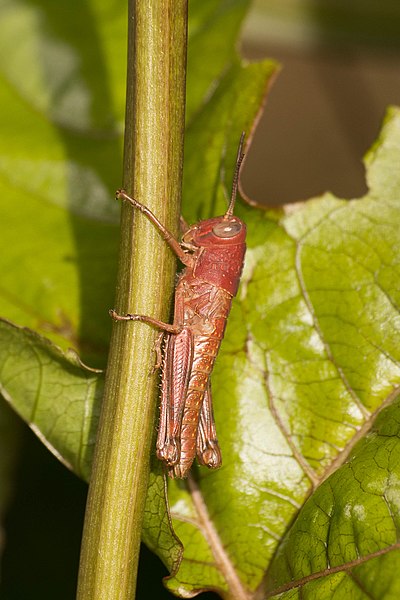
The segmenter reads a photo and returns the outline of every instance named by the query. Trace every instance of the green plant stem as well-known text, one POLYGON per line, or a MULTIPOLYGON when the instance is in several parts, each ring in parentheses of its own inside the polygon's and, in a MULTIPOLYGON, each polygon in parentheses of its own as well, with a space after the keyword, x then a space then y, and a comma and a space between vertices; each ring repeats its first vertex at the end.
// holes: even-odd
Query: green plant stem
MULTIPOLYGON (((115 322, 113 327, 104 397, 85 517, 77 600, 134 599, 142 522, 148 482, 150 454, 154 437, 157 390, 157 374, 150 375, 155 362, 154 344, 157 333, 150 325, 137 322, 115 322)), ((187 0, 129 0, 127 97, 123 186, 130 194, 150 208, 170 230, 177 233, 180 202, 183 153, 186 51, 187 35, 187 0)), ((141 214, 136 213, 126 202, 122 207, 120 254, 115 307, 118 313, 132 313, 147 314, 162 320, 168 320, 175 276, 175 257, 152 224, 141 214)))

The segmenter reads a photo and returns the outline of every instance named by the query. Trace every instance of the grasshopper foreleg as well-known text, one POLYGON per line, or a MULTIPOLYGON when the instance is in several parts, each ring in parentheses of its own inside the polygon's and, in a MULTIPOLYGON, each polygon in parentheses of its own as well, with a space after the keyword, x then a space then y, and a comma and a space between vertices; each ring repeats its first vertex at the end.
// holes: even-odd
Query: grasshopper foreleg
POLYGON ((121 315, 116 312, 114 308, 109 311, 110 316, 116 321, 137 321, 147 323, 156 327, 157 328, 169 333, 176 334, 180 333, 182 331, 182 327, 169 324, 163 322, 153 318, 145 315, 135 314, 131 314, 121 315))
POLYGON ((133 198, 128 195, 125 190, 120 189, 116 193, 116 198, 127 201, 145 215, 153 225, 157 228, 161 235, 182 263, 189 266, 193 261, 191 256, 187 254, 180 244, 175 238, 173 234, 163 225, 150 209, 133 198))

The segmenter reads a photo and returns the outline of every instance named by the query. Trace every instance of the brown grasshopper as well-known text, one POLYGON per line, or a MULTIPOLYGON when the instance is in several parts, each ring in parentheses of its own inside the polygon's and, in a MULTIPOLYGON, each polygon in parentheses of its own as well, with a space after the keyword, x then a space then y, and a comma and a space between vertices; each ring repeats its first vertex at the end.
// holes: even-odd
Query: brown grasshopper
POLYGON ((210 377, 223 336, 233 297, 237 292, 244 261, 246 226, 233 212, 237 191, 240 166, 244 157, 242 150, 244 134, 242 134, 239 146, 230 202, 225 215, 201 221, 187 229, 180 244, 150 210, 121 190, 117 192, 117 199, 126 200, 143 213, 154 225, 185 267, 179 277, 175 293, 174 324, 164 323, 145 315, 130 314, 120 315, 114 310, 109 311, 112 318, 119 321, 129 320, 146 322, 162 330, 166 335, 162 372, 161 414, 156 449, 158 458, 166 463, 170 477, 186 477, 196 456, 200 464, 217 469, 223 461, 217 439, 212 404, 210 377))

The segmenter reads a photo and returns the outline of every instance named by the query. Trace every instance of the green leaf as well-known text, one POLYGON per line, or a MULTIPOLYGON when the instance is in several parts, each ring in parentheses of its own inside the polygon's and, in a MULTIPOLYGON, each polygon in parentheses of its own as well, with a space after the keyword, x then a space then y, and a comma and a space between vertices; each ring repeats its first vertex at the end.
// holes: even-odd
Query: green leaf
MULTIPOLYGON (((83 365, 74 351, 63 351, 45 338, 26 328, 20 328, 4 320, 0 320, 0 390, 4 397, 27 423, 46 446, 59 460, 85 480, 89 480, 104 383, 104 374, 83 365)), ((160 464, 154 460, 148 491, 143 539, 164 561, 172 570, 177 567, 181 552, 180 542, 172 532, 166 504, 164 480, 160 464)), ((0 412, 0 417, 6 421, 7 413, 0 412)))
POLYGON ((1 383, 1 393, 33 430, 55 456, 82 478, 89 478, 103 388, 103 375, 84 366, 73 351, 64 352, 48 340, 26 328, 20 328, 2 319, 0 323, 1 383))
POLYGON ((172 526, 167 499, 167 486, 163 472, 163 468, 160 462, 153 455, 143 523, 142 541, 147 545, 147 547, 160 557, 171 573, 177 572, 181 563, 183 548, 181 540, 177 535, 172 526))
POLYGON ((250 134, 254 125, 255 119, 265 98, 269 86, 277 69, 277 65, 272 61, 266 61, 245 65, 236 59, 221 79, 213 94, 187 126, 185 146, 183 213, 191 223, 220 214, 224 214, 230 195, 238 143, 242 131, 250 134))
MULTIPOLYGON (((5 219, 5 229, 1 248, 5 266, 0 297, 1 312, 11 319, 44 333, 63 348, 73 345, 87 362, 103 365, 110 324, 107 310, 112 304, 118 233, 115 225, 119 208, 111 199, 119 181, 121 159, 121 138, 125 84, 125 10, 106 0, 92 2, 83 8, 80 3, 14 2, 0 2, 3 53, 0 59, 0 86, 2 90, 4 144, 0 156, 0 187, 5 219), (17 48, 14 42, 16 33, 23 42, 17 48), (22 72, 28 74, 24 79, 17 76, 22 72)), ((216 134, 211 154, 202 154, 212 164, 205 198, 195 197, 196 205, 204 199, 210 208, 215 202, 214 178, 221 178, 218 194, 224 204, 225 179, 230 179, 238 140, 242 127, 249 129, 265 94, 266 82, 274 70, 273 63, 245 66, 238 61, 234 44, 248 1, 238 0, 231 2, 209 0, 191 3, 189 64, 188 121, 192 130, 192 149, 187 152, 187 159, 194 167, 199 143, 207 145, 207 138, 196 141, 196 131, 213 113, 226 129, 223 135, 216 134), (224 36, 219 34, 223 22, 224 36)), ((78 359, 30 331, 2 323, 1 350, 3 356, 2 385, 6 397, 55 455, 87 480, 89 474, 103 377, 80 367, 78 359)), ((152 471, 144 528, 144 539, 162 558, 172 572, 177 569, 182 549, 172 531, 166 507, 164 483, 158 464, 152 471)))
POLYGON ((115 284, 114 271, 118 232, 114 224, 118 221, 119 206, 111 200, 119 179, 122 159, 122 143, 121 136, 125 87, 125 6, 111 2, 51 2, 44 0, 25 2, 0 0, 0 34, 1 40, 0 73, 1 104, 0 183, 3 228, 0 247, 3 263, 0 299, 0 312, 10 319, 44 333, 65 348, 72 345, 91 363, 104 364, 110 327, 107 309, 111 306, 115 284), (110 47, 109 55, 103 51, 110 47))
POLYGON ((370 598, 396 598, 400 592, 400 584, 397 574, 400 563, 400 545, 398 537, 400 522, 400 422, 399 417, 400 399, 397 395, 393 403, 380 413, 366 437, 353 449, 347 462, 325 481, 305 504, 289 533, 281 545, 269 571, 267 597, 294 598, 315 598, 332 597, 365 598, 363 590, 368 590, 370 598))
POLYGON ((207 104, 209 97, 218 85, 224 74, 237 59, 235 47, 242 22, 250 4, 249 0, 222 1, 208 0, 190 2, 189 11, 188 54, 186 115, 188 125, 203 105, 207 104))
MULTIPOLYGON (((390 109, 380 138, 367 159, 371 193, 362 199, 346 202, 328 195, 297 206, 279 220, 277 214, 241 208, 240 215, 248 225, 248 248, 241 289, 232 311, 222 350, 212 378, 217 428, 225 462, 215 474, 199 469, 185 491, 180 483, 171 482, 169 494, 174 525, 185 545, 183 568, 168 584, 168 588, 187 596, 197 589, 216 588, 229 598, 243 597, 257 590, 260 598, 269 583, 268 566, 285 534, 307 498, 333 470, 343 464, 354 445, 373 425, 376 414, 397 395, 400 381, 399 327, 399 294, 396 283, 399 278, 398 206, 395 197, 397 170, 392 178, 391 164, 395 163, 400 147, 400 109, 390 109), (212 548, 200 559, 201 544, 212 548)), ((366 517, 358 525, 372 541, 363 551, 367 554, 383 548, 394 552, 395 535, 384 536, 363 500, 353 493, 353 500, 366 517)), ((292 579, 307 578, 316 571, 319 578, 329 575, 325 563, 298 565, 297 577, 293 577, 290 564, 284 570, 285 555, 274 563, 274 581, 280 591, 293 588, 292 579)), ((317 544, 310 532, 311 521, 303 517, 299 526, 310 543, 302 549, 307 556, 330 551, 330 537, 317 544)), ((372 460, 357 480, 362 487, 381 478, 381 467, 372 460)), ((397 491, 396 471, 387 478, 386 494, 392 497, 397 491)), ((400 444, 397 430, 392 427, 393 446, 400 444)), ((346 545, 346 528, 337 528, 337 538, 343 537, 346 545)), ((323 497, 332 479, 315 492, 323 497)), ((382 412, 380 420, 390 426, 390 416, 382 412)), ((295 546, 290 540, 285 547, 291 554, 295 546)), ((321 593, 309 597, 332 597, 321 593)), ((339 497, 344 490, 339 486, 336 493, 339 497)))
MULTIPOLYGON (((365 199, 348 202, 325 196, 298 207, 294 212, 278 220, 276 214, 240 207, 249 229, 249 247, 242 286, 234 307, 213 379, 216 420, 225 464, 215 473, 196 467, 194 479, 169 482, 169 497, 175 529, 185 547, 181 567, 166 585, 186 598, 203 589, 211 588, 235 598, 257 588, 289 594, 301 586, 322 586, 321 590, 343 585, 340 592, 345 598, 350 583, 344 573, 348 568, 367 569, 365 580, 372 577, 376 562, 389 573, 397 546, 395 537, 397 480, 398 424, 393 399, 397 395, 400 376, 397 339, 399 324, 396 281, 398 266, 397 205, 392 201, 393 189, 389 184, 375 197, 375 187, 365 199), (349 556, 338 556, 334 574, 327 571, 335 545, 346 544, 348 527, 357 528, 357 540, 368 540, 349 556), (284 534, 313 489, 334 469, 343 464, 349 453, 351 459, 316 490, 285 539, 284 534), (335 514, 334 533, 324 520, 321 525, 317 517, 335 514), (284 539, 266 580, 264 575, 282 539, 284 539), (354 444, 372 428, 367 437, 354 449, 354 444), (380 518, 385 505, 390 516, 380 518), (287 552, 295 566, 287 566, 287 552), (389 407, 374 420, 386 403, 389 407), (333 504, 340 512, 327 509, 333 504), (361 557, 360 565, 352 562, 361 557)), ((170 533, 166 512, 162 510, 162 480, 154 474, 150 488, 145 535, 148 542, 172 568, 179 560, 179 549, 170 533)), ((368 156, 369 175, 388 172, 387 147, 400 152, 400 109, 391 109, 379 142, 368 156)), ((2 361, 18 375, 2 378, 14 386, 13 402, 34 379, 26 354, 26 342, 20 342, 25 352, 20 361, 2 361)), ((81 391, 74 403, 87 418, 81 391)), ((61 402, 57 402, 60 422, 68 411, 61 402)), ((17 333, 38 340, 32 333, 16 329, 17 333)), ((83 381, 91 380, 96 374, 84 372, 83 381)), ((50 374, 54 366, 47 358, 44 363, 50 374)), ((69 402, 72 394, 60 394, 64 402, 69 402)), ((73 359, 69 372, 79 368, 73 359)), ((32 356, 37 363, 38 348, 32 356)))

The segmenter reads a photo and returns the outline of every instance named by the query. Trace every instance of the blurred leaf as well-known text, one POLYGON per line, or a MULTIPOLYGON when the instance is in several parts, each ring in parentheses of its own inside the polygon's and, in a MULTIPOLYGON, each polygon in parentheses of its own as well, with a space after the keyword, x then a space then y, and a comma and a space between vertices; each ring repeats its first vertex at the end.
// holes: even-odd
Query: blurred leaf
MULTIPOLYGON (((118 186, 122 144, 121 129, 125 88, 125 7, 106 0, 85 4, 34 0, 10 2, 3 0, 0 6, 3 57, 0 61, 0 86, 2 90, 4 143, 0 156, 0 168, 6 228, 1 244, 6 268, 2 280, 1 311, 10 318, 44 333, 63 347, 74 346, 87 361, 103 365, 110 324, 106 309, 112 305, 117 246, 117 203, 112 202, 113 190, 118 186), (15 47, 15 34, 21 35, 22 43, 15 47)), ((207 139, 194 140, 203 124, 214 113, 226 131, 215 136, 211 151, 202 155, 209 163, 205 198, 196 197, 196 204, 205 199, 210 209, 215 203, 214 179, 222 180, 217 191, 224 204, 225 178, 231 179, 237 143, 242 128, 250 129, 265 94, 266 82, 275 69, 273 63, 245 66, 238 61, 234 45, 248 0, 191 2, 190 20, 188 115, 193 143, 186 157, 195 170, 198 143, 208 143, 207 139), (219 35, 223 23, 224 36, 219 35)), ((81 476, 88 479, 102 387, 102 376, 82 368, 76 356, 65 352, 33 332, 4 322, 1 331, 3 360, 2 379, 5 396, 54 454, 81 476)), ((178 563, 182 549, 172 531, 165 500, 165 486, 158 463, 151 474, 143 537, 173 571, 178 563)))
POLYGON ((30 426, 51 452, 78 475, 87 480, 89 477, 103 388, 103 376, 83 366, 73 351, 64 352, 48 340, 26 328, 20 328, 2 319, 0 323, 1 383, 1 391, 4 397, 30 426))
POLYGON ((279 43, 285 42, 296 43, 302 42, 306 45, 315 44, 331 44, 337 50, 338 44, 346 44, 350 47, 364 45, 370 48, 399 48, 400 5, 394 0, 382 0, 378 3, 374 0, 354 0, 350 3, 346 0, 292 0, 254 0, 251 13, 246 24, 244 36, 247 42, 254 44, 256 40, 263 43, 267 40, 279 43))
MULTIPOLYGON (((53 2, 49 0, 0 0, 0 82, 1 98, 0 185, 3 229, 0 245, 3 264, 0 292, 0 313, 13 321, 39 331, 64 348, 74 346, 87 363, 104 366, 110 329, 108 310, 113 304, 118 236, 119 204, 112 199, 120 183, 122 159, 122 137, 125 95, 126 47, 126 5, 114 0, 92 0, 83 4, 77 0, 53 2)), ((240 96, 240 79, 247 69, 239 66, 234 43, 249 0, 196 0, 190 6, 190 44, 188 62, 188 116, 191 122, 218 90, 226 72, 235 64, 235 74, 230 76, 230 84, 240 96), (224 36, 219 35, 223 22, 224 36)), ((263 94, 267 69, 260 67, 257 81, 251 86, 256 98, 249 98, 250 105, 241 118, 246 124, 253 121, 257 101, 263 94)), ((193 163, 205 148, 199 149, 200 138, 185 155, 193 163)), ((232 146, 229 150, 233 158, 242 125, 238 123, 232 130, 232 146)), ((245 89, 242 99, 232 99, 245 108, 247 95, 245 89)), ((218 168, 218 148, 214 148, 213 169, 218 168)))
POLYGON ((266 61, 244 65, 236 59, 223 76, 213 94, 187 126, 185 147, 183 213, 190 223, 224 213, 230 197, 232 179, 238 144, 242 130, 250 137, 257 117, 261 109, 269 87, 277 70, 277 64, 272 61, 266 61))
POLYGON ((189 6, 188 57, 187 82, 186 119, 189 124, 216 89, 225 73, 237 59, 235 47, 242 22, 251 3, 247 0, 222 1, 208 0, 198 1, 192 0, 189 6))
POLYGON ((112 0, 91 1, 84 3, 75 0, 55 3, 50 0, 0 0, 0 30, 1 46, 0 71, 3 109, 1 119, 3 147, 1 153, 0 172, 5 179, 4 184, 26 193, 27 198, 33 195, 43 203, 53 203, 77 214, 117 221, 118 207, 110 201, 120 169, 122 145, 122 128, 125 96, 126 16, 126 4, 112 0))
POLYGON ((104 365, 110 327, 107 311, 113 300, 115 255, 117 251, 117 228, 106 221, 117 223, 119 206, 111 200, 119 179, 122 159, 122 122, 125 88, 126 6, 111 0, 85 3, 42 0, 0 0, 0 78, 1 100, 0 184, 2 211, 1 253, 3 261, 0 301, 0 313, 15 321, 43 332, 63 347, 74 346, 91 362, 104 365))

